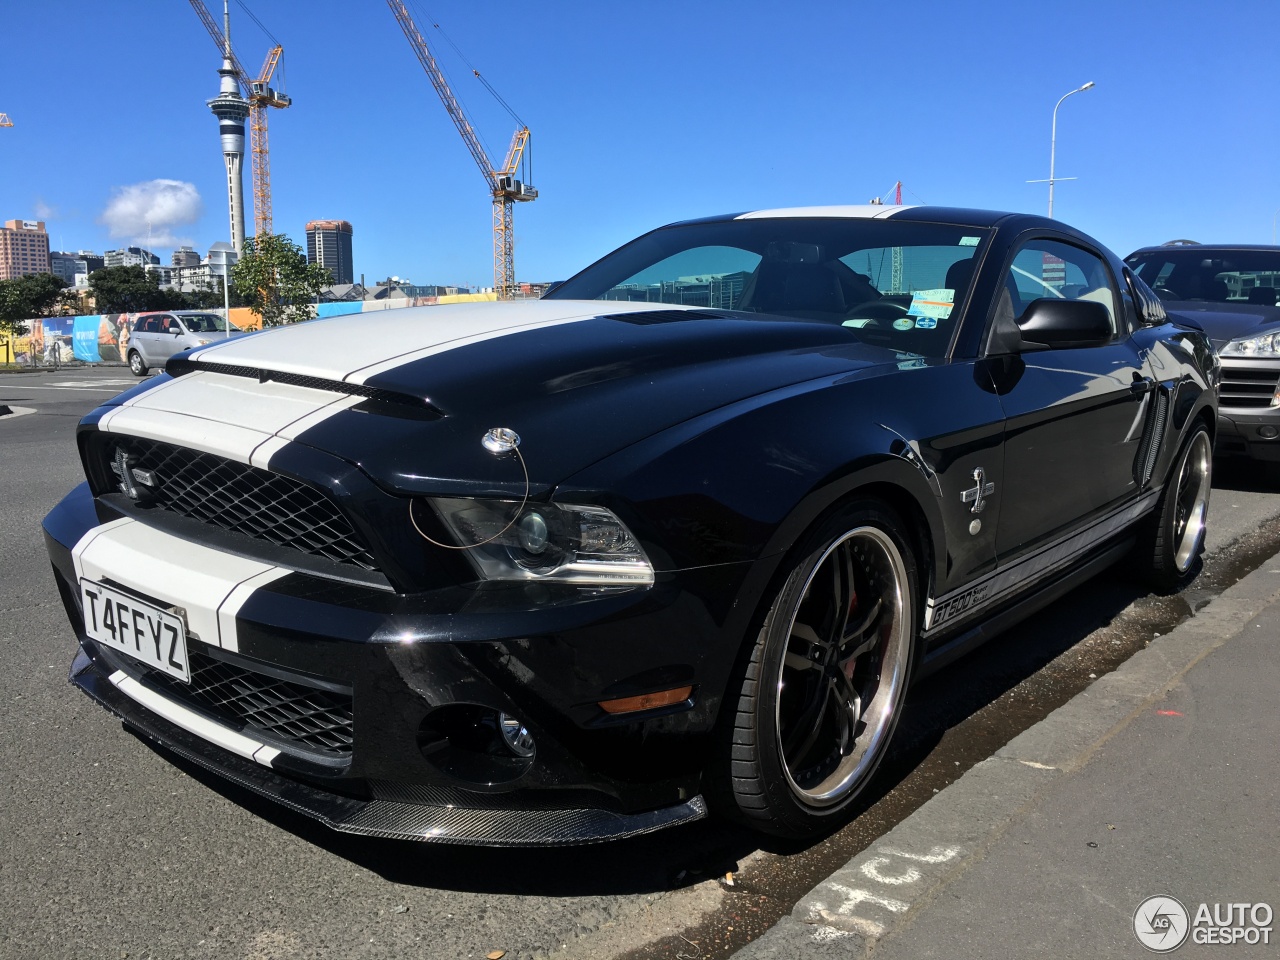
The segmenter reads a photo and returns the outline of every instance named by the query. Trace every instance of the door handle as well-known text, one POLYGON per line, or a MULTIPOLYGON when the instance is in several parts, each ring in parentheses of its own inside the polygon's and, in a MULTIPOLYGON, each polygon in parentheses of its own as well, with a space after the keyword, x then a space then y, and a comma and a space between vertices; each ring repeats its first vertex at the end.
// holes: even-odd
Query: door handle
POLYGON ((1135 374, 1134 379, 1130 386, 1131 395, 1136 399, 1140 399, 1156 388, 1156 382, 1150 378, 1139 377, 1135 374))

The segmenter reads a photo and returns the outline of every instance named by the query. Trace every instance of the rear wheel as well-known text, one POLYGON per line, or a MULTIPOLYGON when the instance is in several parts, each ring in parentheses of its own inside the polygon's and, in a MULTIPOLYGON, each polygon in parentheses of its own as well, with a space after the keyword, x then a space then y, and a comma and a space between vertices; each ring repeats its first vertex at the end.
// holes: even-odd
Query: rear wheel
POLYGON ((137 350, 131 350, 128 355, 128 362, 131 373, 136 377, 142 377, 146 375, 149 369, 143 360, 140 354, 137 350))
POLYGON ((860 501, 832 516, 807 536, 775 598, 741 677, 730 754, 729 790, 736 815, 753 827, 783 836, 808 837, 836 826, 873 774, 884 755, 898 720, 916 647, 916 572, 905 529, 895 513, 877 501, 860 501))
POLYGON ((1139 538, 1136 557, 1148 582, 1157 589, 1166 592, 1174 592, 1189 583, 1198 572, 1204 547, 1212 472, 1212 450, 1208 428, 1201 422, 1194 427, 1174 465, 1153 515, 1148 520, 1139 538))

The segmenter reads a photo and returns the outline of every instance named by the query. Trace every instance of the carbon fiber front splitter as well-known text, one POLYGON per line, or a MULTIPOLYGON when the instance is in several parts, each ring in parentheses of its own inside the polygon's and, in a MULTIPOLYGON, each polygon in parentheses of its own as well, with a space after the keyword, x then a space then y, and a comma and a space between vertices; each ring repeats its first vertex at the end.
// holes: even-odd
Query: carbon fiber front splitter
POLYGON ((700 795, 678 805, 632 815, 592 808, 554 809, 485 808, 480 806, 434 805, 387 799, 362 800, 345 797, 287 777, 214 746, 142 706, 113 685, 82 648, 71 665, 70 682, 121 719, 129 727, 179 755, 243 787, 316 820, 337 831, 376 837, 489 847, 543 847, 598 843, 645 834, 707 816, 706 803, 700 795))

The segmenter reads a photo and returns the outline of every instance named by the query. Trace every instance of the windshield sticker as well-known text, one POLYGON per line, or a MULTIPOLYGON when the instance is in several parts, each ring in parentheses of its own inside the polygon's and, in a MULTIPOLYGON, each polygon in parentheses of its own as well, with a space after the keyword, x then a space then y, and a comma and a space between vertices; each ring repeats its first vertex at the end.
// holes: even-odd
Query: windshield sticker
POLYGON ((960 239, 958 245, 963 246, 977 246, 979 242, 980 238, 975 236, 976 237, 965 236, 960 239))
POLYGON ((954 301, 954 290, 949 288, 938 288, 925 290, 915 291, 910 305, 906 314, 911 317, 926 317, 938 319, 945 319, 950 316, 954 301))
POLYGON ((918 317, 915 326, 919 329, 935 329, 937 326, 937 318, 933 317, 918 317))
POLYGON ((915 321, 909 317, 896 320, 892 323, 895 330, 904 331, 912 329, 915 325, 915 321))

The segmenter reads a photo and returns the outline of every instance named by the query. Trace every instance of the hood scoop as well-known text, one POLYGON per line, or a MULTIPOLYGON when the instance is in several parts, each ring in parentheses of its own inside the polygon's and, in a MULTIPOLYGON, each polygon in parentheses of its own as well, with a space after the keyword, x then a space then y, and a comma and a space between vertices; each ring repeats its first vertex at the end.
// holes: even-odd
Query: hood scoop
POLYGON ((446 417, 445 412, 426 398, 402 392, 376 388, 363 384, 254 367, 225 364, 198 362, 195 357, 173 359, 168 362, 165 372, 174 377, 198 371, 254 379, 260 383, 271 382, 362 397, 369 402, 359 407, 372 412, 385 412, 420 419, 436 420, 446 417))

